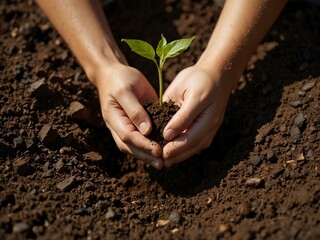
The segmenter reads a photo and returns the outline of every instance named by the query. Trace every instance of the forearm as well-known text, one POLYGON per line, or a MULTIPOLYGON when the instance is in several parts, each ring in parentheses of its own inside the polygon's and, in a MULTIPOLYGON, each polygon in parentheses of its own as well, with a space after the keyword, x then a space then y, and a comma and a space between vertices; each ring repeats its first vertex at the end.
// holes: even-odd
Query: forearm
MULTIPOLYGON (((99 0, 37 0, 38 5, 40 6, 64 39, 85 70, 89 78, 97 68, 110 66, 115 63, 126 63, 125 59, 118 47, 114 39, 104 14, 99 0)), ((91 77, 91 81, 95 84, 95 80, 91 77)))
POLYGON ((260 42, 266 34, 282 10, 287 0, 227 0, 206 49, 203 53, 198 62, 198 63, 214 70, 228 75, 230 89, 234 88, 235 85, 247 64, 251 56, 260 42), (215 68, 211 68, 214 64, 215 68))

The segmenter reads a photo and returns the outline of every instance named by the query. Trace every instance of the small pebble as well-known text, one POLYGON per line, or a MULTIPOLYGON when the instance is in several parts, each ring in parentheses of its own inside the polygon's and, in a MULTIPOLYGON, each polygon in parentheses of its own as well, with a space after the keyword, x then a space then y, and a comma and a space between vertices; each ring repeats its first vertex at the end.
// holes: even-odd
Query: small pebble
POLYGON ((290 135, 292 136, 294 140, 298 140, 300 137, 300 131, 298 127, 294 126, 290 131, 290 135))
POLYGON ((245 202, 243 203, 242 203, 238 206, 237 210, 237 214, 242 217, 244 217, 248 216, 251 212, 251 205, 249 203, 245 202))
POLYGON ((23 138, 20 136, 19 136, 13 139, 13 146, 14 148, 18 148, 23 147, 25 143, 24 142, 23 138))
POLYGON ((248 186, 250 186, 259 187, 263 182, 263 180, 262 179, 258 177, 253 177, 255 178, 250 178, 246 180, 245 184, 248 186))
POLYGON ((253 157, 249 159, 249 161, 252 165, 257 166, 261 163, 262 160, 260 156, 253 156, 253 157))
POLYGON ((14 161, 13 166, 15 171, 21 176, 25 176, 29 175, 31 168, 31 167, 28 162, 29 161, 23 158, 18 158, 14 161))
POLYGON ((54 167, 58 173, 61 173, 65 171, 66 169, 63 159, 62 158, 58 160, 57 163, 54 164, 54 167))
POLYGON ((30 230, 30 226, 27 223, 23 222, 19 222, 21 223, 17 223, 13 225, 13 229, 12 229, 14 233, 19 233, 28 232, 26 231, 30 230))
POLYGON ((173 234, 178 232, 180 230, 177 228, 175 228, 171 230, 171 234, 172 232, 173 234))
POLYGON ((31 195, 37 195, 38 193, 37 189, 35 188, 34 188, 28 193, 31 195))
POLYGON ((108 207, 107 213, 105 215, 106 219, 111 219, 115 218, 116 215, 112 207, 108 207))
POLYGON ((156 226, 157 227, 162 227, 167 225, 171 222, 169 220, 165 220, 161 219, 157 221, 156 226))
POLYGON ((230 231, 231 230, 231 226, 228 224, 220 224, 218 230, 220 233, 225 233, 230 231))
POLYGON ((266 157, 267 161, 271 162, 275 162, 276 158, 274 152, 273 151, 269 149, 268 151, 267 149, 266 157))
POLYGON ((183 220, 183 218, 180 212, 176 211, 172 211, 170 214, 168 220, 169 218, 170 224, 176 225, 174 224, 180 224, 183 220))
POLYGON ((69 147, 63 146, 65 147, 60 148, 59 151, 60 154, 67 154, 71 152, 71 148, 69 147))
POLYGON ((35 82, 30 85, 29 91, 31 95, 31 97, 35 97, 39 99, 41 99, 47 97, 50 95, 50 91, 48 85, 44 80, 45 79, 42 79, 35 82))
POLYGON ((298 163, 294 160, 290 160, 286 162, 286 163, 290 165, 292 169, 294 169, 298 168, 298 163))
POLYGON ((264 141, 265 137, 263 134, 259 133, 256 137, 255 139, 255 143, 262 143, 264 141))
POLYGON ((17 37, 18 33, 18 28, 16 27, 13 29, 12 30, 10 33, 10 36, 13 38, 17 37))
POLYGON ((90 152, 83 154, 84 160, 89 161, 100 161, 102 160, 102 156, 98 153, 96 152, 91 151, 93 152, 90 152))
POLYGON ((297 100, 298 101, 295 101, 289 102, 289 105, 293 107, 297 107, 301 106, 301 102, 297 100))
POLYGON ((37 146, 36 145, 32 139, 26 139, 25 142, 27 149, 33 149, 37 146))
POLYGON ((315 82, 312 82, 305 84, 302 88, 303 91, 308 91, 314 87, 315 86, 315 82))
POLYGON ((294 125, 298 127, 300 130, 303 125, 305 121, 305 119, 302 113, 299 113, 294 120, 294 125))
POLYGON ((72 117, 74 119, 79 120, 83 120, 89 122, 91 121, 91 114, 90 110, 81 103, 77 101, 75 101, 71 103, 68 110, 67 115, 72 117))
POLYGON ((298 161, 304 161, 305 159, 304 155, 302 152, 301 155, 300 153, 296 159, 296 161, 300 162, 298 161))
POLYGON ((59 190, 64 191, 65 191, 65 192, 70 190, 74 187, 75 183, 75 176, 72 176, 58 183, 56 186, 59 190))
POLYGON ((51 143, 56 140, 56 139, 58 136, 58 131, 51 126, 50 124, 45 124, 41 129, 39 133, 40 140, 45 144, 47 144, 51 143))

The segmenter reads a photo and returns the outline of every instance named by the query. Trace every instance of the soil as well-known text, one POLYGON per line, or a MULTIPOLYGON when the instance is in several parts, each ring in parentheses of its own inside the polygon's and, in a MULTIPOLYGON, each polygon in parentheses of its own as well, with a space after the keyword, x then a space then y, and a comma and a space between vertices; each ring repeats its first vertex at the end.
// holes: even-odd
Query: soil
MULTIPOLYGON (((61 38, 33 1, 11 1, 0 2, 0 93, 0 239, 255 239, 320 239, 320 100, 320 7, 301 2, 290 1, 273 27, 249 62, 236 90, 230 99, 224 122, 211 145, 208 149, 178 165, 159 171, 119 151, 102 120, 96 90, 88 81, 82 69, 61 38)), ((155 44, 163 32, 168 40, 198 35, 189 50, 182 55, 169 61, 164 70, 167 86, 180 70, 195 63, 205 46, 218 18, 221 9, 211 1, 166 0, 160 1, 120 1, 104 1, 106 12, 116 38, 139 38, 155 44)), ((158 79, 153 65, 122 48, 131 64, 139 69, 150 79, 158 79)))
POLYGON ((162 133, 163 133, 165 127, 169 122, 174 115, 179 109, 179 107, 171 101, 167 102, 163 102, 162 106, 157 102, 152 104, 148 104, 145 108, 150 118, 152 125, 152 130, 150 134, 149 133, 148 138, 156 142, 161 146, 165 146, 167 142, 164 138, 162 133))

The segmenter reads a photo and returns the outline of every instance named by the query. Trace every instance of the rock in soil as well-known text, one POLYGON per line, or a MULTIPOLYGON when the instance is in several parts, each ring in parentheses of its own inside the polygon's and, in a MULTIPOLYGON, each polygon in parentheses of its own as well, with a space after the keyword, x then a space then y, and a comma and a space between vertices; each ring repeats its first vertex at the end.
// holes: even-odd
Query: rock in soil
POLYGON ((83 153, 84 160, 89 161, 100 161, 102 160, 102 156, 99 153, 95 152, 89 152, 84 154, 83 153))
POLYGON ((75 185, 76 182, 75 177, 76 176, 72 176, 58 183, 56 186, 59 190, 66 192, 71 190, 75 185))
POLYGON ((32 97, 36 97, 37 98, 42 99, 48 96, 50 92, 49 88, 47 84, 44 79, 42 79, 37 81, 33 83, 32 83, 29 89, 29 91, 32 97))
POLYGON ((58 135, 58 131, 51 126, 50 124, 45 124, 41 129, 39 133, 39 136, 42 143, 43 141, 43 144, 47 144, 51 143, 55 141, 58 135))
POLYGON ((109 207, 106 214, 105 215, 106 219, 114 219, 116 216, 115 212, 112 207, 109 207))
POLYGON ((21 176, 26 176, 30 174, 32 169, 29 163, 28 164, 28 160, 21 158, 19 158, 15 160, 13 164, 14 170, 21 176))
POLYGON ((180 212, 176 211, 172 211, 169 216, 168 219, 170 223, 170 224, 174 225, 181 224, 183 220, 183 217, 180 212))
POLYGON ((81 103, 77 101, 70 103, 69 109, 67 115, 68 115, 77 120, 81 120, 85 121, 89 123, 93 121, 90 120, 92 120, 91 111, 87 108, 81 103))

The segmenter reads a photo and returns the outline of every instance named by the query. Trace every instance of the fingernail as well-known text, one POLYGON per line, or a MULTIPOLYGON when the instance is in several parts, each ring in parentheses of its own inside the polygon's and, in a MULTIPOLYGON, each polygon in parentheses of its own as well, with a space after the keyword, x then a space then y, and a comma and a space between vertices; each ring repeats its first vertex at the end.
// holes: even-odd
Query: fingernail
POLYGON ((168 141, 172 140, 175 136, 175 134, 173 130, 171 129, 170 129, 164 132, 164 138, 168 141))
POLYGON ((150 164, 155 168, 160 170, 161 168, 161 163, 159 161, 153 160, 152 160, 150 164))
POLYGON ((157 151, 153 151, 151 152, 152 156, 157 158, 161 157, 162 153, 163 152, 157 151))
POLYGON ((147 122, 143 122, 142 123, 141 122, 139 126, 139 130, 142 134, 146 134, 148 130, 148 123, 147 122))

